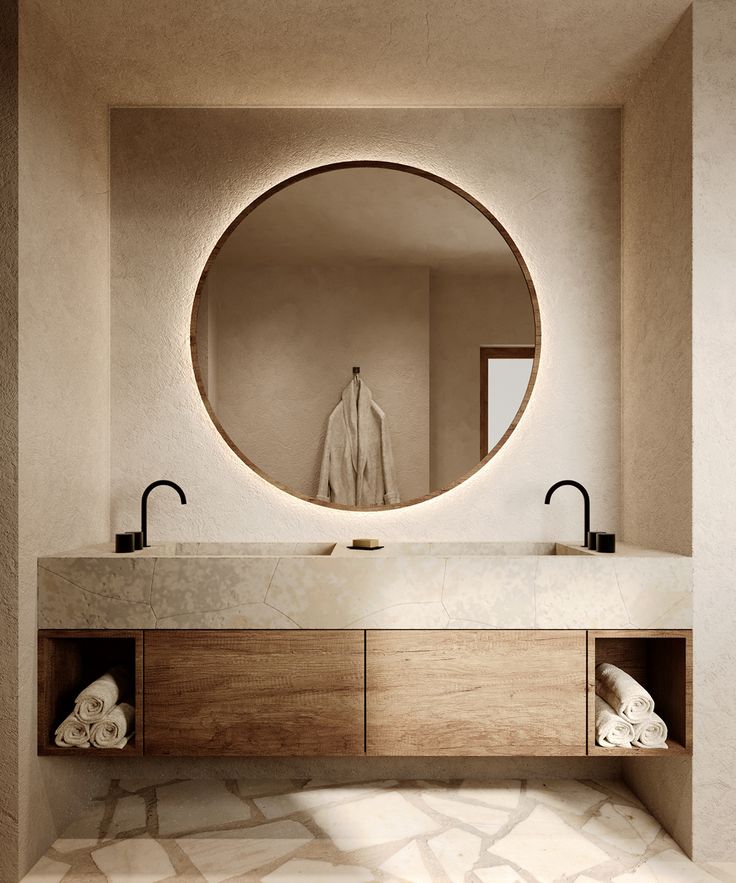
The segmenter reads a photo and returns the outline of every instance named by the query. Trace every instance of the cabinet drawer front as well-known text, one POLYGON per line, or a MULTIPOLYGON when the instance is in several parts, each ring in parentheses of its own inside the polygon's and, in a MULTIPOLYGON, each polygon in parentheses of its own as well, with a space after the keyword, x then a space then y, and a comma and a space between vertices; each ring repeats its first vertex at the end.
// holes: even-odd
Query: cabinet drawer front
POLYGON ((584 631, 521 631, 453 630, 445 631, 367 631, 367 752, 374 755, 582 755, 586 753, 586 643, 584 631))
POLYGON ((159 631, 146 633, 144 660, 146 754, 192 756, 354 755, 364 752, 364 633, 360 631, 212 631, 159 631))

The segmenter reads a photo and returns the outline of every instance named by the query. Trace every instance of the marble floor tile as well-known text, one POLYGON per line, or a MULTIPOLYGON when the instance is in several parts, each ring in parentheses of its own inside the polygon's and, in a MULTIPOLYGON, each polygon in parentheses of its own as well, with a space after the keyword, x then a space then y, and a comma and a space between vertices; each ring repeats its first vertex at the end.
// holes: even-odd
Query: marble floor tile
POLYGON ((605 802, 596 813, 582 828, 582 832, 587 835, 592 835, 621 850, 633 855, 639 856, 644 854, 661 829, 658 823, 649 815, 636 807, 628 807, 605 802))
POLYGON ((441 823, 415 807, 398 792, 384 793, 349 803, 319 810, 313 816, 315 823, 330 837, 337 848, 342 851, 350 851, 392 842, 433 832, 441 828, 441 823))
POLYGON ((211 833, 178 839, 176 843, 188 857, 208 883, 218 883, 231 877, 244 874, 262 866, 267 865, 297 850, 311 841, 314 837, 304 826, 295 821, 283 820, 240 830, 223 832, 219 835, 211 833))
POLYGON ((369 883, 376 879, 373 873, 368 869, 357 866, 341 865, 337 866, 323 861, 301 859, 292 859, 275 871, 261 878, 262 883, 318 883, 318 881, 329 881, 329 883, 369 883))
POLYGON ((95 801, 89 811, 80 817, 66 828, 61 836, 52 846, 57 853, 68 853, 98 845, 99 840, 99 832, 105 810, 105 805, 103 801, 95 801))
POLYGON ((121 789, 132 793, 137 792, 149 787, 167 784, 175 782, 176 777, 146 778, 131 778, 121 778, 118 782, 121 789))
POLYGON ((674 850, 665 850, 644 862, 631 872, 619 875, 613 878, 613 883, 717 883, 717 879, 702 868, 692 862, 683 854, 674 850))
POLYGON ((465 797, 496 807, 512 810, 518 806, 521 792, 521 782, 517 780, 487 781, 483 782, 468 779, 463 781, 458 792, 458 796, 465 797))
POLYGON ((24 878, 24 883, 59 883, 72 866, 68 864, 57 861, 44 856, 36 864, 28 874, 24 878))
POLYGON ((458 822, 474 827, 488 836, 495 836, 509 821, 509 812, 494 808, 475 805, 433 794, 425 791, 422 795, 423 801, 433 810, 458 822))
POLYGON ((150 780, 129 778, 113 781, 104 800, 94 801, 91 810, 71 825, 26 878, 25 883, 248 883, 369 883, 551 883, 733 883, 735 867, 728 864, 696 865, 685 856, 623 783, 556 780, 391 780, 337 783, 323 780, 150 780))
POLYGON ((159 835, 165 837, 197 830, 205 830, 228 824, 243 822, 250 818, 251 810, 249 806, 227 789, 224 782, 209 780, 192 780, 156 788, 158 813, 159 835))
POLYGON ((736 861, 730 862, 709 862, 704 865, 705 869, 711 871, 720 876, 721 879, 732 883, 736 880, 736 861))
POLYGON ((285 779, 283 780, 237 779, 237 789, 240 796, 245 798, 254 797, 284 793, 294 790, 295 785, 293 781, 285 779))
POLYGON ((606 799, 606 795, 577 780, 560 780, 528 780, 526 794, 534 800, 545 805, 554 810, 579 815, 585 815, 592 807, 606 799))
POLYGON ((432 878, 425 864, 417 841, 413 840, 380 865, 380 870, 391 876, 410 883, 433 883, 432 878))
POLYGON ((113 816, 106 833, 106 838, 111 838, 146 827, 146 804, 144 798, 138 795, 127 797, 119 799, 116 803, 113 816))
MULTIPOLYGON (((489 868, 475 869, 474 874, 481 883, 527 883, 513 868, 508 865, 502 865, 489 868)), ((582 878, 577 878, 576 883, 580 883, 582 878)))
POLYGON ((337 803, 343 803, 363 798, 379 791, 382 785, 373 783, 352 785, 318 783, 312 786, 308 784, 302 789, 294 786, 289 792, 273 796, 257 797, 253 800, 266 818, 271 819, 279 818, 306 811, 310 812, 319 808, 337 803))
POLYGON ((107 879, 107 883, 156 883, 173 875, 175 870, 165 849, 155 840, 145 838, 130 840, 121 840, 91 852, 91 858, 107 879))
POLYGON ((602 780, 592 783, 599 786, 607 792, 615 793, 629 802, 639 806, 643 806, 639 800, 624 781, 620 780, 602 780))
POLYGON ((473 867, 479 858, 482 844, 481 837, 457 828, 452 828, 429 840, 428 844, 451 883, 464 883, 467 874, 473 867))
POLYGON ((530 815, 516 826, 504 837, 494 843, 488 850, 494 855, 511 862, 526 871, 542 883, 549 883, 561 877, 573 876, 610 860, 607 854, 578 831, 571 827, 546 806, 537 805, 530 815))

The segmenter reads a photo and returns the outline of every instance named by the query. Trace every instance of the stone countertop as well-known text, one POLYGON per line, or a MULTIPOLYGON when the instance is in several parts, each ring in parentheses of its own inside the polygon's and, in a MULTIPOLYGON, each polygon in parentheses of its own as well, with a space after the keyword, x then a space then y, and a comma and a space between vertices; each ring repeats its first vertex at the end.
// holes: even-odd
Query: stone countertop
POLYGON ((570 544, 536 543, 397 543, 375 552, 350 552, 344 543, 167 543, 129 554, 114 554, 111 545, 92 546, 38 559, 38 628, 81 629, 105 628, 116 629, 413 629, 474 628, 501 629, 643 629, 692 628, 692 559, 619 544, 616 554, 596 554, 570 544))

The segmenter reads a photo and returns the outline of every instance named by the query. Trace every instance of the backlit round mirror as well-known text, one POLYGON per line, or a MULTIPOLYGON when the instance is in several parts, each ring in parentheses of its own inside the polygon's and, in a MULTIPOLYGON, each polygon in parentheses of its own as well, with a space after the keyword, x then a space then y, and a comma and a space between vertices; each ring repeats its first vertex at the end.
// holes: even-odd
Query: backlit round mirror
POLYGON ((191 338, 194 371, 206 408, 219 431, 242 460, 284 491, 320 504, 362 509, 412 504, 451 488, 479 468, 505 444, 522 415, 533 386, 539 357, 540 331, 536 296, 522 257, 500 222, 471 196, 449 182, 420 170, 388 163, 359 162, 320 167, 283 182, 247 206, 224 233, 208 261, 197 288, 192 315, 191 338))

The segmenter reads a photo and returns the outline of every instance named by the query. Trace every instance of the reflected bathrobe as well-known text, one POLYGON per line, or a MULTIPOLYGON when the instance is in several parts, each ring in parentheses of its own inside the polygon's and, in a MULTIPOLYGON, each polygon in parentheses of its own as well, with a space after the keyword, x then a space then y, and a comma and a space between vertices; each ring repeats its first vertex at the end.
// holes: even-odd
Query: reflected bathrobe
POLYGON ((386 415, 373 399, 371 391, 361 379, 356 377, 343 391, 341 400, 329 417, 316 499, 345 505, 376 506, 401 502, 395 478, 393 457, 386 415))

